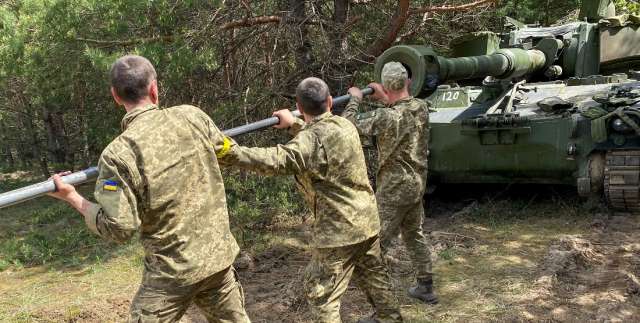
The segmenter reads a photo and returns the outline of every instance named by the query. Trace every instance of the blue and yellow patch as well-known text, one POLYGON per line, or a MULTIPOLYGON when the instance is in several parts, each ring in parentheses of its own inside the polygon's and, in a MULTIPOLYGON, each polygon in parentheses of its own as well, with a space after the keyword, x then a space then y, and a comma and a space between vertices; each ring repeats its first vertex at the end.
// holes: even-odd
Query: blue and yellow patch
POLYGON ((223 140, 223 147, 219 150, 221 151, 216 152, 216 156, 217 158, 221 158, 228 154, 231 148, 232 142, 230 138, 225 136, 223 140))
POLYGON ((117 191, 118 189, 118 184, 116 181, 110 180, 108 180, 104 182, 103 186, 103 190, 108 191, 117 191))

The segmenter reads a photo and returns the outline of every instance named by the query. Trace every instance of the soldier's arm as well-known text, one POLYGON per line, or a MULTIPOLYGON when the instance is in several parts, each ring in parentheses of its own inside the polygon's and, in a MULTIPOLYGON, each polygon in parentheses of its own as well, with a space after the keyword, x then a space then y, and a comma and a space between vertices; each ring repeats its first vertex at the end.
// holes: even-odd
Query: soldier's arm
POLYGON ((362 99, 357 97, 352 97, 342 114, 342 116, 351 121, 357 129, 360 135, 365 136, 375 136, 382 132, 387 127, 391 126, 390 121, 391 121, 388 109, 382 108, 378 108, 367 112, 361 113, 358 112, 358 108, 362 101, 362 99))
POLYGON ((355 124, 356 120, 356 117, 359 112, 359 107, 362 101, 362 98, 352 96, 342 113, 341 116, 349 120, 353 123, 355 124))
POLYGON ((99 164, 99 177, 96 185, 95 196, 98 203, 92 203, 79 194, 73 185, 63 183, 60 176, 55 174, 53 178, 57 191, 48 195, 67 202, 82 214, 89 229, 101 237, 118 242, 124 242, 131 238, 138 228, 140 224, 135 196, 130 188, 130 182, 116 166, 116 164, 103 154, 99 164))
POLYGON ((318 145, 314 135, 310 132, 299 132, 297 136, 285 145, 278 145, 274 147, 265 148, 241 146, 234 142, 228 152, 223 156, 219 157, 220 163, 224 165, 232 165, 239 168, 252 171, 265 175, 293 175, 298 174, 311 167, 314 160, 313 157, 318 145))
POLYGON ((95 233, 106 239, 121 243, 130 239, 140 227, 141 222, 138 210, 138 201, 133 189, 140 184, 139 176, 136 176, 128 165, 118 157, 105 152, 101 158, 98 166, 99 170, 99 177, 96 183, 94 195, 98 204, 94 204, 88 216, 84 217, 89 228, 95 233))

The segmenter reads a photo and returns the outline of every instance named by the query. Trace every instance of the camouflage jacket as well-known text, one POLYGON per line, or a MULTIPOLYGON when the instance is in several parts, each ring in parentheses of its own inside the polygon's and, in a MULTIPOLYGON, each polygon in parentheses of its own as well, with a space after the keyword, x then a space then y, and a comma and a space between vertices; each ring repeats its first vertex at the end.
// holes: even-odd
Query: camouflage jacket
POLYGON ((425 190, 427 178, 427 164, 429 133, 429 124, 428 105, 425 101, 411 97, 407 97, 398 101, 389 108, 382 108, 364 113, 358 113, 358 107, 362 100, 358 98, 352 98, 346 107, 342 115, 354 123, 360 134, 366 136, 375 136, 378 152, 377 195, 387 198, 395 197, 395 203, 406 204, 417 202, 422 198, 425 190))
POLYGON ((230 231, 224 187, 212 142, 222 142, 224 137, 208 116, 198 108, 191 106, 163 108, 150 105, 135 109, 127 113, 122 121, 123 133, 107 146, 99 160, 99 176, 94 194, 98 204, 92 206, 91 216, 85 217, 89 228, 102 237, 119 242, 124 242, 133 236, 135 232, 140 232, 140 240, 145 250, 145 283, 165 286, 193 284, 230 266, 240 250, 230 231))
POLYGON ((379 233, 380 227, 375 197, 367 177, 365 160, 357 130, 345 119, 328 112, 317 117, 306 126, 299 118, 290 130, 295 137, 287 144, 269 148, 251 148, 239 146, 234 143, 226 157, 220 159, 222 164, 230 164, 266 175, 295 175, 298 186, 315 217, 312 235, 312 245, 317 248, 330 248, 351 245, 361 242, 379 233))

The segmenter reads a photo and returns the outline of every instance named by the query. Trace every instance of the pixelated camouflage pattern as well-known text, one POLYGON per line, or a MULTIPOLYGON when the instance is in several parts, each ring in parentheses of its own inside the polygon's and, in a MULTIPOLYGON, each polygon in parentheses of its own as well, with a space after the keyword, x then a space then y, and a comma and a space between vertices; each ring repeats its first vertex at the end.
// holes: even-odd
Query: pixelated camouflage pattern
POLYGON ((151 286, 141 285, 133 300, 129 318, 131 323, 144 322, 178 322, 192 303, 196 305, 209 322, 234 323, 251 323, 245 310, 243 289, 232 266, 193 285, 161 289, 151 286))
POLYGON ((399 309, 398 301, 392 291, 392 286, 390 282, 390 276, 383 260, 378 236, 376 236, 358 244, 336 248, 320 248, 312 250, 312 258, 305 270, 303 281, 303 289, 310 306, 315 322, 326 323, 332 323, 341 322, 340 315, 340 298, 348 288, 352 275, 355 282, 365 294, 368 300, 375 309, 375 318, 382 322, 403 322, 399 309))
POLYGON ((428 102, 411 97, 407 97, 398 101, 388 108, 382 108, 359 114, 358 109, 362 99, 352 98, 342 115, 353 122, 361 135, 375 137, 378 153, 378 167, 376 179, 376 196, 382 224, 381 237, 383 249, 389 246, 390 242, 402 231, 404 240, 413 260, 418 278, 427 278, 431 276, 431 263, 427 241, 422 232, 424 210, 422 205, 427 182, 429 127, 428 102))
POLYGON ((382 228, 381 233, 381 246, 386 252, 391 246, 393 241, 400 233, 414 267, 415 275, 418 280, 428 280, 432 278, 432 265, 429 244, 422 230, 424 218, 424 207, 422 201, 414 204, 400 205, 386 199, 381 199, 378 203, 379 211, 381 215, 382 228))
POLYGON ((337 247, 350 245, 361 242, 378 234, 380 229, 380 224, 374 194, 367 177, 365 161, 358 133, 354 126, 347 120, 328 112, 314 118, 308 125, 302 126, 299 121, 292 129, 295 137, 286 144, 268 148, 253 148, 243 147, 234 143, 230 151, 220 162, 267 175, 295 175, 298 186, 315 217, 311 244, 315 247, 337 247))
POLYGON ((428 104, 424 101, 413 97, 408 97, 398 101, 389 108, 382 108, 364 113, 358 113, 358 107, 362 100, 353 97, 346 107, 342 115, 354 123, 360 134, 375 137, 378 151, 377 190, 376 195, 398 203, 398 205, 413 204, 420 201, 425 191, 427 178, 429 130, 428 104))
POLYGON ((105 238, 120 242, 126 241, 136 232, 140 232, 140 241, 145 251, 143 284, 147 286, 180 286, 191 285, 231 266, 240 249, 230 231, 224 187, 212 142, 222 142, 224 137, 206 114, 196 107, 184 106, 161 108, 151 105, 135 109, 127 113, 122 121, 123 133, 107 146, 99 159, 99 177, 96 184, 95 197, 101 207, 95 218, 98 233, 105 238), (117 187, 116 191, 104 190, 105 181, 116 181, 117 187))
POLYGON ((383 67, 381 74, 381 78, 382 84, 386 89, 396 91, 402 90, 405 86, 406 82, 408 79, 408 73, 405 67, 401 63, 397 62, 387 62, 383 67))

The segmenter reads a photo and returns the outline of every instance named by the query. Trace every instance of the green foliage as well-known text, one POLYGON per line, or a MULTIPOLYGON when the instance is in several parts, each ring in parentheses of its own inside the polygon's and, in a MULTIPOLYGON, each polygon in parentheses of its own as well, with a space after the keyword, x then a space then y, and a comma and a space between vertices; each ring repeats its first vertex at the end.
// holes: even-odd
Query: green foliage
POLYGON ((640 14, 640 3, 637 2, 639 1, 631 0, 614 0, 615 5, 617 14, 622 14, 626 13, 633 14, 640 14))
POLYGON ((16 267, 45 265, 58 266, 74 266, 88 262, 98 262, 109 257, 120 247, 104 241, 90 232, 78 214, 63 203, 45 203, 33 208, 27 217, 23 214, 9 210, 3 212, 3 220, 0 224, 0 228, 3 232, 0 236, 0 272, 12 266, 16 267))
POLYGON ((456 249, 454 248, 446 248, 438 253, 438 258, 448 262, 451 262, 457 255, 456 249))
POLYGON ((230 211, 231 223, 237 232, 236 236, 241 244, 248 246, 263 238, 259 232, 274 221, 274 217, 282 215, 287 216, 297 215, 305 209, 304 202, 296 191, 291 178, 287 177, 264 177, 240 173, 235 173, 233 177, 229 172, 225 172, 225 185, 227 196, 227 204, 230 211))
POLYGON ((508 16, 528 24, 538 23, 544 25, 550 25, 577 11, 580 5, 580 0, 564 0, 560 1, 544 0, 506 0, 500 2, 500 6, 497 11, 499 16, 508 16))

